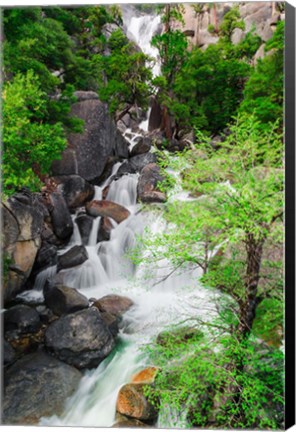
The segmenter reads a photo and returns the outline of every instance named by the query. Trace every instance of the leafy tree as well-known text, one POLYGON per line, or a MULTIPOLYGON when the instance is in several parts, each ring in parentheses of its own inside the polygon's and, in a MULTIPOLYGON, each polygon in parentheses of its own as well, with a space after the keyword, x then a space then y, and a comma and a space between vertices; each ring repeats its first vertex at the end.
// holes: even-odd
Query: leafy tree
POLYGON ((283 78, 284 40, 284 22, 280 21, 271 39, 266 43, 265 48, 267 54, 265 58, 259 60, 254 70, 246 84, 244 91, 244 97, 240 109, 241 112, 254 113, 262 123, 262 127, 269 128, 268 123, 279 121, 279 125, 282 129, 283 109, 283 78))
POLYGON ((3 190, 5 194, 9 195, 22 186, 26 186, 36 191, 40 186, 40 175, 48 173, 53 160, 59 158, 60 154, 67 144, 64 135, 62 123, 51 124, 42 122, 46 113, 46 95, 40 88, 37 77, 30 70, 25 75, 17 74, 13 80, 4 84, 3 93, 3 158, 2 162, 3 178, 3 190))
POLYGON ((111 113, 116 113, 116 119, 118 120, 130 110, 133 106, 148 107, 148 98, 151 93, 151 89, 149 83, 152 77, 151 69, 146 64, 149 60, 148 56, 141 52, 136 51, 133 43, 129 42, 123 33, 120 29, 113 32, 108 42, 108 44, 112 51, 110 56, 97 55, 94 61, 96 66, 100 72, 101 79, 99 85, 99 95, 101 100, 108 102, 111 113))
POLYGON ((221 23, 219 27, 219 34, 223 39, 223 40, 227 42, 231 42, 231 38, 235 29, 237 28, 243 30, 245 30, 245 25, 244 21, 240 19, 239 7, 238 6, 234 6, 225 14, 221 23))

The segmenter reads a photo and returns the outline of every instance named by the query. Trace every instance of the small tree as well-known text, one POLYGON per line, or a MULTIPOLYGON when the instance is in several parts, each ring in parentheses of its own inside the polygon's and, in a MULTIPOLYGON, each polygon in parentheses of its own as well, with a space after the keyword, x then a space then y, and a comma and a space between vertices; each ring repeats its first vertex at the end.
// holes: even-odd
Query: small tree
POLYGON ((25 75, 16 75, 13 81, 9 83, 5 83, 3 90, 3 159, 2 163, 3 175, 3 190, 5 194, 11 194, 20 187, 25 186, 37 191, 40 186, 40 174, 48 174, 52 161, 59 158, 62 151, 66 145, 62 123, 51 124, 42 122, 46 113, 46 94, 40 89, 37 77, 30 71, 25 75))

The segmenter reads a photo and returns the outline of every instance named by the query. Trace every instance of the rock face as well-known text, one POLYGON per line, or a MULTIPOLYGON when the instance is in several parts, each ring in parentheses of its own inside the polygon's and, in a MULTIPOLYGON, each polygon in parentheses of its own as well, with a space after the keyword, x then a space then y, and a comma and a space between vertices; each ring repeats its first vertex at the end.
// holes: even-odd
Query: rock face
POLYGON ((150 404, 144 394, 145 384, 135 383, 130 383, 125 385, 120 389, 116 405, 116 409, 120 414, 140 420, 145 421, 151 421, 155 419, 157 415, 157 412, 152 404, 150 404))
POLYGON ((69 268, 77 266, 83 264, 88 258, 88 254, 86 248, 82 245, 76 245, 72 247, 72 248, 62 255, 61 254, 58 258, 58 271, 69 268))
POLYGON ((97 367, 106 356, 111 352, 115 345, 115 342, 108 328, 101 317, 100 313, 97 308, 93 307, 61 317, 50 324, 45 334, 45 342, 46 348, 61 360, 80 369, 97 367))
POLYGON ((5 379, 5 385, 3 403, 2 407, 3 411, 3 415, 2 420, 4 424, 36 424, 41 417, 61 414, 66 399, 73 394, 77 387, 81 378, 81 373, 74 368, 61 362, 50 356, 40 352, 28 355, 19 360, 11 366, 7 372, 5 379))
POLYGON ((123 313, 127 311, 134 304, 132 300, 127 297, 112 294, 103 297, 95 302, 94 305, 95 306, 102 312, 106 312, 113 315, 117 317, 121 317, 123 313))
POLYGON ((105 200, 98 201, 97 199, 86 204, 86 210, 88 214, 94 217, 102 216, 105 217, 109 217, 113 219, 118 223, 120 223, 126 219, 127 219, 130 214, 129 210, 122 206, 113 202, 105 200))
POLYGON ((76 290, 76 289, 61 285, 56 285, 56 286, 48 288, 44 290, 44 297, 46 305, 51 309, 54 314, 59 316, 63 314, 76 312, 76 311, 88 308, 89 304, 88 299, 76 290))
POLYGON ((55 181, 59 184, 58 189, 62 194, 64 198, 69 209, 74 209, 83 206, 86 202, 91 200, 94 195, 94 186, 81 177, 77 175, 69 175, 71 176, 66 176, 54 177, 55 181))
POLYGON ((128 158, 128 144, 117 129, 113 120, 109 114, 107 105, 99 101, 96 93, 79 91, 75 93, 77 101, 72 107, 71 114, 84 120, 84 132, 78 134, 71 133, 68 137, 68 149, 64 152, 60 161, 55 161, 52 167, 53 174, 56 175, 64 174, 67 168, 67 174, 77 174, 89 182, 95 183, 102 174, 109 156, 117 156, 121 158, 128 158), (73 168, 73 172, 69 172, 71 167, 73 168), (72 152, 70 157, 69 148, 72 152))
POLYGON ((157 185, 163 181, 164 177, 160 173, 160 167, 155 164, 149 164, 143 168, 138 182, 137 189, 138 200, 144 202, 166 202, 166 195, 158 190, 157 189, 157 185))
POLYGON ((39 194, 32 194, 26 190, 21 193, 18 193, 11 197, 2 205, 3 223, 3 246, 4 258, 9 261, 10 267, 8 272, 7 279, 4 284, 4 289, 3 298, 5 302, 12 298, 14 295, 20 291, 31 273, 38 250, 41 244, 41 236, 44 218, 48 212, 46 208, 41 202, 39 194))

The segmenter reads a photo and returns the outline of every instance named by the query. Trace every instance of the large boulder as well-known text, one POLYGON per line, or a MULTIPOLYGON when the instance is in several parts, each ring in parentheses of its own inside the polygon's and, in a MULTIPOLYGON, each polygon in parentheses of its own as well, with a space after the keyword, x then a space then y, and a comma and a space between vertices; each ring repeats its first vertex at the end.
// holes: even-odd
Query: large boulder
MULTIPOLYGON (((121 158, 128 158, 128 144, 117 129, 114 121, 109 113, 107 104, 99 101, 96 93, 80 91, 75 93, 78 101, 72 106, 71 115, 76 116, 84 121, 84 131, 81 133, 70 133, 68 137, 68 149, 72 150, 71 156, 76 161, 71 165, 76 170, 70 174, 78 174, 89 182, 96 183, 99 179, 103 171, 109 156, 117 156, 121 158)), ((58 175, 65 174, 64 169, 69 171, 69 150, 66 150, 62 155, 61 160, 54 163, 52 166, 53 175, 58 175)))
POLYGON ((166 202, 166 196, 162 191, 157 190, 157 186, 165 179, 160 173, 160 167, 153 163, 154 164, 149 164, 142 169, 141 174, 138 181, 137 190, 138 200, 144 202, 166 202))
POLYGON ((92 368, 96 367, 108 356, 115 346, 114 338, 105 323, 96 307, 92 307, 67 315, 63 316, 51 323, 48 328, 45 334, 45 342, 46 348, 61 360, 80 369, 87 368, 92 368))
POLYGON ((65 200, 67 205, 71 210, 84 205, 88 201, 92 199, 94 195, 94 186, 78 175, 69 175, 67 176, 60 176, 54 178, 58 185, 58 189, 62 194, 65 200))
POLYGON ((62 413, 65 401, 69 397, 75 392, 82 376, 78 370, 44 353, 40 352, 27 355, 13 364, 9 369, 5 375, 4 384, 4 396, 2 400, 2 420, 3 424, 33 425, 38 423, 39 419, 44 416, 58 415, 62 413))
POLYGON ((120 223, 129 217, 130 213, 126 208, 118 204, 111 201, 105 200, 97 201, 99 200, 94 200, 86 204, 86 210, 88 214, 94 217, 102 216, 103 217, 109 217, 113 219, 118 223, 120 223))
POLYGON ((81 245, 75 245, 70 249, 62 255, 61 254, 58 258, 58 266, 57 270, 59 271, 65 269, 71 268, 82 264, 88 259, 88 254, 86 249, 85 246, 81 245))
POLYGON ((10 267, 5 269, 4 287, 3 298, 5 302, 13 298, 23 287, 31 273, 37 253, 41 244, 41 235, 43 227, 44 218, 48 213, 46 207, 42 204, 40 195, 36 194, 32 194, 26 190, 22 192, 18 193, 11 197, 2 205, 3 225, 3 241, 2 239, 4 261, 10 267))
POLYGON ((102 312, 106 312, 113 315, 117 317, 121 317, 125 312, 133 306, 133 301, 127 297, 111 294, 103 297, 95 302, 94 305, 95 306, 102 312))
POLYGON ((129 160, 124 162, 119 168, 116 175, 119 176, 126 174, 133 173, 141 172, 142 169, 147 165, 151 163, 155 163, 156 161, 156 155, 150 152, 131 157, 129 160))
POLYGON ((73 222, 68 208, 64 198, 62 194, 58 192, 54 192, 49 195, 51 219, 53 230, 57 237, 62 240, 65 241, 69 240, 73 232, 73 222))
POLYGON ((121 388, 119 392, 116 404, 116 410, 121 414, 133 418, 144 421, 151 421, 157 418, 157 412, 154 406, 150 403, 145 395, 145 386, 148 384, 134 383, 128 383, 121 388))
POLYGON ((51 309, 54 314, 59 316, 63 314, 72 313, 84 309, 88 308, 89 302, 87 298, 76 290, 76 289, 61 285, 54 285, 56 286, 46 288, 44 291, 44 296, 45 304, 51 309))

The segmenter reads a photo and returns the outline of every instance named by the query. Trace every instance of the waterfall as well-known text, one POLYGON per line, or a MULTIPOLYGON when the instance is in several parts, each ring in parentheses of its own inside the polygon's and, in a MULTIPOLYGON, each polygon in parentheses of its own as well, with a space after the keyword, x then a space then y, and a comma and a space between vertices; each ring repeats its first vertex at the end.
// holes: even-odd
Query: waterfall
MULTIPOLYGON (((115 422, 115 409, 118 392, 121 386, 130 380, 133 374, 149 364, 149 359, 142 349, 144 345, 154 340, 159 333, 169 326, 196 315, 205 321, 212 319, 216 315, 215 305, 217 293, 207 289, 198 282, 201 270, 189 264, 174 272, 168 259, 153 263, 145 259, 137 268, 133 263, 129 255, 138 242, 138 237, 164 233, 168 228, 160 210, 153 208, 139 212, 140 205, 136 203, 138 174, 128 174, 118 179, 114 177, 121 163, 114 165, 111 175, 101 187, 109 186, 107 199, 129 208, 130 216, 120 224, 113 223, 110 240, 96 243, 99 218, 93 223, 89 243, 86 247, 90 259, 75 268, 63 270, 66 284, 77 289, 89 298, 99 298, 107 294, 127 295, 135 305, 124 314, 116 347, 110 356, 101 363, 98 368, 86 371, 75 394, 67 400, 62 415, 41 419, 40 426, 68 426, 111 427, 115 422)), ((160 16, 146 16, 125 16, 124 18, 129 34, 142 49, 147 54, 157 57, 157 51, 149 45, 151 38, 160 26, 160 16)), ((177 413, 165 409, 159 418, 159 427, 175 427, 177 413)), ((132 134, 127 130, 125 134, 130 143, 130 148, 135 144, 138 134, 132 134)), ((80 241, 74 217, 74 233, 71 240, 72 245, 80 241)), ((177 424, 186 427, 186 420, 183 416, 177 424)), ((155 65, 154 74, 159 73, 159 66, 155 65)), ((148 256, 148 251, 142 250, 143 257, 148 256)), ((148 119, 142 128, 148 127, 148 119)))
MULTIPOLYGON (((144 53, 153 59, 153 63, 152 70, 153 77, 160 75, 161 67, 160 59, 158 49, 155 47, 151 46, 151 40, 154 35, 160 30, 161 26, 161 19, 160 15, 152 15, 132 16, 128 14, 123 14, 123 20, 125 25, 127 29, 127 36, 136 43, 141 49, 144 53)), ((149 120, 151 110, 150 107, 146 115, 146 119, 139 124, 139 128, 147 132, 148 128, 149 120)))
MULTIPOLYGON (((62 416, 41 419, 40 425, 49 426, 92 426, 111 427, 115 421, 115 408, 117 395, 121 386, 130 380, 133 374, 149 363, 148 358, 142 352, 142 346, 155 338, 159 332, 168 326, 188 317, 196 315, 206 321, 215 316, 214 304, 217 294, 203 287, 198 281, 201 272, 195 267, 189 265, 165 278, 171 269, 168 259, 154 264, 145 261, 136 268, 126 253, 135 246, 139 235, 150 236, 167 231, 167 225, 159 211, 150 211, 138 212, 139 204, 135 204, 136 176, 127 175, 112 183, 109 196, 120 201, 123 197, 130 205, 131 215, 120 224, 114 224, 110 240, 86 247, 90 258, 77 268, 63 270, 66 285, 74 287, 89 298, 99 298, 110 293, 127 296, 134 302, 135 306, 125 313, 121 326, 116 348, 111 355, 100 364, 98 368, 85 372, 77 392, 67 401, 62 416), (144 229, 148 227, 149 232, 144 229)), ((159 423, 160 427, 173 427, 176 415, 170 412, 165 412, 160 416, 159 423)))

